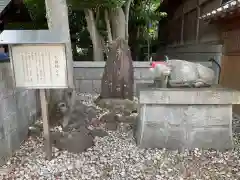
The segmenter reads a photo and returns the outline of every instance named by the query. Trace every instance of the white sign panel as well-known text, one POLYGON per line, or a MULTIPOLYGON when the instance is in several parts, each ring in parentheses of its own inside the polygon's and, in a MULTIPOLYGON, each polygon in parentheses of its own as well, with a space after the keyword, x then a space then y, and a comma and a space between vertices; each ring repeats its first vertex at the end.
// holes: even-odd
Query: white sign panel
POLYGON ((36 89, 67 88, 67 68, 66 59, 65 48, 64 44, 51 44, 35 45, 31 45, 25 44, 27 45, 13 45, 11 53, 12 57, 12 62, 16 85, 16 87, 22 87, 36 89))

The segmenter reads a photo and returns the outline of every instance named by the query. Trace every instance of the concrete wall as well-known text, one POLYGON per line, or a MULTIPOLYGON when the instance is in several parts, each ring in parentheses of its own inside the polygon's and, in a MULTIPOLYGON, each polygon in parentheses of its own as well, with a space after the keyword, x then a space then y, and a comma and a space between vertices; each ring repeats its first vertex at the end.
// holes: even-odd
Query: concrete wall
POLYGON ((11 68, 9 63, 5 63, 1 62, 0 65, 0 165, 4 163, 9 156, 11 156, 14 151, 19 148, 21 142, 25 140, 27 136, 29 124, 36 120, 37 116, 37 113, 39 109, 39 104, 35 103, 37 102, 36 95, 36 91, 32 90, 18 89, 13 88, 13 81, 11 68))
MULTIPOLYGON (((98 93, 100 92, 102 75, 104 70, 105 62, 74 62, 74 73, 75 85, 78 92, 84 93, 88 92, 89 93, 98 93)), ((136 83, 145 82, 152 82, 152 78, 148 68, 149 68, 149 62, 135 62, 133 63, 134 67, 134 78, 135 82, 134 86, 136 83)))

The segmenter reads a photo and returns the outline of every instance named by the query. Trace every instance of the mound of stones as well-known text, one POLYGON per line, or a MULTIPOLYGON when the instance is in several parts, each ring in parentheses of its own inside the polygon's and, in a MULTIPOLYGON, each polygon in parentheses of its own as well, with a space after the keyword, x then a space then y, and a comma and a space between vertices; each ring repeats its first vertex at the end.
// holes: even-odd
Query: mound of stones
MULTIPOLYGON (((137 106, 136 102, 128 100, 114 99, 102 99, 95 101, 95 104, 91 105, 86 105, 80 101, 76 103, 71 113, 65 113, 63 116, 68 119, 66 124, 63 126, 62 131, 51 132, 51 139, 56 148, 62 150, 66 150, 70 152, 76 153, 80 153, 93 146, 95 136, 103 137, 108 135, 107 131, 113 131, 117 130, 119 123, 126 123, 130 124, 134 126, 136 121, 137 115, 137 106)), ((35 132, 31 134, 36 134, 35 132)))

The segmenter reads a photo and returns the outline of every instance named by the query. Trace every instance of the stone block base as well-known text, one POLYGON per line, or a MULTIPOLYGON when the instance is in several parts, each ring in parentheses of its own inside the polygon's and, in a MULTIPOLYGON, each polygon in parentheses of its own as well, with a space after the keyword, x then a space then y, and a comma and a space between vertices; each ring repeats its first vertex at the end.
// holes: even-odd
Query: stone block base
POLYGON ((173 89, 147 89, 138 91, 140 103, 139 111, 140 110, 138 122, 137 121, 136 136, 137 144, 143 148, 165 148, 173 150, 180 149, 178 150, 199 148, 208 149, 226 150, 233 147, 232 130, 232 104, 228 103, 237 96, 230 90, 223 91, 223 89, 212 89, 208 88, 200 89, 186 89, 173 89), (210 93, 213 93, 214 98, 210 99, 210 93))

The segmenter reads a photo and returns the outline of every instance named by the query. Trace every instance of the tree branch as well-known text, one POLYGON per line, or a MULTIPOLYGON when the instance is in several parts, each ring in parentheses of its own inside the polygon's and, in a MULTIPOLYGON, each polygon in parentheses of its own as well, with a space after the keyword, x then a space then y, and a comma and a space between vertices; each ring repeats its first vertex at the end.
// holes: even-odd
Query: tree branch
POLYGON ((104 13, 105 17, 104 15, 105 19, 106 25, 107 28, 108 38, 109 43, 112 43, 112 36, 110 23, 109 18, 108 11, 109 10, 105 9, 104 13))
POLYGON ((131 4, 132 0, 128 0, 128 1, 125 7, 125 27, 126 31, 125 29, 126 33, 125 31, 125 38, 127 42, 129 38, 128 28, 129 14, 131 4))
POLYGON ((102 43, 101 36, 98 31, 96 26, 96 22, 94 16, 94 12, 90 9, 86 9, 84 10, 85 14, 85 18, 87 22, 87 28, 88 30, 92 41, 94 53, 93 52, 94 57, 94 61, 100 60, 101 61, 105 60, 104 59, 103 54, 103 48, 102 43))
POLYGON ((120 38, 125 39, 126 35, 126 29, 125 27, 126 23, 125 19, 126 20, 124 11, 123 11, 122 7, 118 7, 114 9, 112 9, 109 11, 110 17, 111 25, 113 40, 118 39, 116 38, 120 38))
POLYGON ((96 32, 95 32, 96 30, 94 26, 95 26, 95 22, 94 15, 93 11, 90 9, 85 9, 84 11, 87 24, 87 28, 90 34, 92 41, 95 41, 96 39, 96 32))
POLYGON ((98 7, 96 10, 96 21, 97 23, 100 18, 100 11, 98 7))

